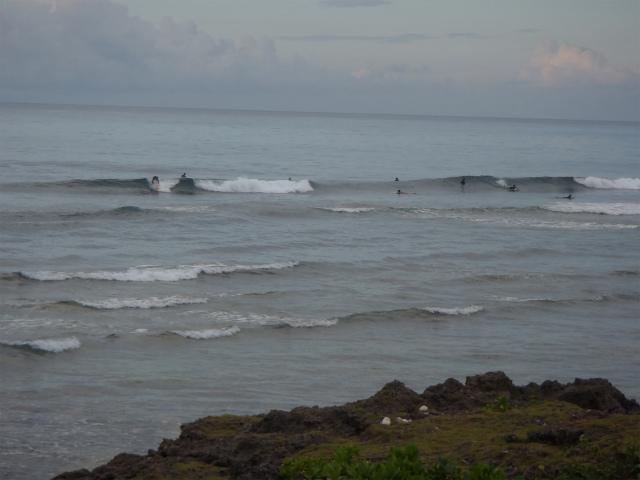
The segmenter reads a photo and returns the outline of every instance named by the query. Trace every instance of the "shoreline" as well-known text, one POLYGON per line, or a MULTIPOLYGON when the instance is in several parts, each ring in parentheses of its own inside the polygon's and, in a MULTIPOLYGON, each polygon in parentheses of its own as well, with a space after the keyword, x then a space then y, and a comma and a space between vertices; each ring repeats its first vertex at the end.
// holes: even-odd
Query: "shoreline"
POLYGON ((370 398, 332 407, 297 407, 288 412, 278 410, 251 416, 227 415, 203 418, 182 425, 179 438, 172 440, 165 439, 145 456, 123 453, 91 471, 85 469, 58 474, 53 480, 93 480, 134 478, 159 480, 177 478, 280 479, 279 469, 284 460, 302 455, 330 460, 338 447, 348 444, 358 445, 365 461, 379 462, 384 460, 391 447, 405 447, 412 443, 419 447, 421 460, 427 465, 442 457, 454 462, 463 470, 478 462, 498 466, 508 477, 538 478, 541 469, 547 478, 553 478, 585 462, 598 462, 607 450, 614 456, 621 449, 637 441, 637 433, 640 426, 640 406, 636 400, 629 400, 606 379, 579 379, 566 384, 548 380, 539 385, 515 386, 502 371, 467 377, 465 384, 451 378, 418 394, 395 379, 370 398))

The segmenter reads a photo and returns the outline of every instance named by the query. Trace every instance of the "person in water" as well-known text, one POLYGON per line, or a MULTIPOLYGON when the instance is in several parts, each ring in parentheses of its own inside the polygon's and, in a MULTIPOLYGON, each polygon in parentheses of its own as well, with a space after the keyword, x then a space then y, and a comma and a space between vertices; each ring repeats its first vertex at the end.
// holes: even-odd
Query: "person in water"
POLYGON ((515 192, 519 190, 517 186, 515 184, 509 187, 510 192, 511 191, 515 192))
POLYGON ((159 183, 159 179, 158 176, 154 176, 152 179, 152 184, 155 184, 159 183))
POLYGON ((567 195, 569 196, 564 197, 562 198, 569 199, 573 199, 572 194, 567 195))
POLYGON ((185 179, 183 178, 187 178, 186 173, 183 173, 181 177, 181 178, 185 179))
POLYGON ((398 176, 397 178, 396 176, 395 181, 398 182, 399 180, 398 176))
POLYGON ((407 194, 407 192, 404 192, 400 190, 397 190, 397 194, 407 194))
POLYGON ((460 183, 463 187, 464 186, 466 185, 466 180, 467 179, 463 178, 460 183))

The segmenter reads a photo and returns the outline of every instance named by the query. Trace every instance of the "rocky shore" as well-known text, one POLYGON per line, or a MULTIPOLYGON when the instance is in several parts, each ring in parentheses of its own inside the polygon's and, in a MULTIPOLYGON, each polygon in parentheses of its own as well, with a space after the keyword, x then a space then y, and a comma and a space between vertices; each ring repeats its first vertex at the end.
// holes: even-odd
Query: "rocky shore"
POLYGON ((516 387, 502 371, 467 377, 465 384, 451 378, 418 394, 397 381, 390 382, 370 398, 332 407, 298 407, 288 412, 276 410, 260 415, 206 417, 181 426, 181 435, 175 440, 164 439, 156 450, 149 450, 147 455, 119 454, 109 462, 90 471, 86 469, 59 474, 54 480, 179 479, 279 479, 281 465, 285 458, 304 456, 330 459, 337 448, 347 444, 358 444, 363 458, 373 461, 383 461, 391 448, 415 444, 420 450, 420 457, 426 464, 442 457, 454 462, 463 469, 477 462, 499 466, 508 478, 554 478, 581 465, 610 464, 625 446, 637 444, 640 425, 640 405, 634 400, 629 400, 605 379, 576 379, 573 383, 563 384, 553 381, 516 387))

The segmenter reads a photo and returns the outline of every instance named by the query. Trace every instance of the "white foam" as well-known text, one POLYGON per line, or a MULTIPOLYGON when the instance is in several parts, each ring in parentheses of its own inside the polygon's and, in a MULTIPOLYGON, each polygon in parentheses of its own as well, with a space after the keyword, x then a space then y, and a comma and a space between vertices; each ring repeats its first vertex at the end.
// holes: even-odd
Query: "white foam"
POLYGON ((574 177, 574 181, 590 188, 603 189, 611 189, 634 190, 640 190, 640 178, 620 178, 612 180, 590 176, 591 177, 582 178, 574 177))
POLYGON ((241 329, 235 326, 234 327, 219 329, 194 330, 188 331, 173 331, 172 333, 182 336, 186 338, 199 339, 211 339, 223 337, 231 336, 239 332, 241 329))
POLYGON ((280 320, 285 324, 291 327, 298 328, 328 327, 334 326, 338 323, 338 319, 331 319, 327 320, 291 318, 284 318, 280 320))
POLYGON ((300 262, 294 261, 278 263, 257 265, 236 265, 230 266, 222 264, 206 264, 186 265, 174 267, 140 266, 130 268, 125 271, 66 272, 43 271, 31 273, 25 272, 24 276, 43 281, 58 281, 72 279, 104 280, 138 282, 150 282, 157 281, 174 282, 185 280, 195 279, 201 274, 216 274, 231 273, 241 271, 266 270, 278 270, 297 266, 300 262))
POLYGON ((626 203, 588 203, 562 202, 554 205, 545 206, 541 207, 551 211, 567 213, 591 213, 613 215, 636 215, 640 214, 640 204, 626 203))
POLYGON ((19 342, 8 342, 3 344, 10 346, 16 346, 20 347, 25 346, 37 350, 54 353, 59 353, 65 351, 79 348, 81 345, 78 339, 74 337, 68 337, 70 338, 58 339, 42 339, 19 342))
POLYGON ((330 208, 332 207, 327 207, 325 208, 321 208, 321 209, 333 212, 346 213, 359 213, 373 211, 375 210, 375 208, 369 207, 338 207, 330 208))
POLYGON ((159 185, 157 189, 157 191, 165 193, 170 193, 172 187, 173 188, 179 181, 179 179, 171 179, 169 180, 160 180, 159 185))
POLYGON ((431 307, 424 307, 423 309, 431 313, 437 314, 448 315, 468 315, 479 312, 484 310, 484 307, 476 305, 472 305, 470 306, 449 308, 431 307))
POLYGON ((277 194, 298 193, 313 191, 312 187, 308 180, 293 181, 289 180, 268 180, 252 179, 241 177, 234 180, 227 180, 222 182, 218 182, 210 180, 195 180, 196 187, 206 190, 228 193, 273 193, 277 194))
POLYGON ((550 298, 543 298, 533 297, 529 298, 507 297, 500 297, 502 298, 497 298, 498 301, 511 302, 525 303, 528 302, 548 302, 555 301, 550 298))
POLYGON ((164 210, 180 212, 196 213, 209 212, 215 212, 218 210, 212 206, 204 205, 200 206, 190 206, 172 207, 170 206, 164 207, 164 210))
POLYGON ((507 188, 510 186, 508 185, 507 185, 506 181, 502 179, 499 179, 495 184, 502 187, 507 188))
POLYGON ((279 326, 284 325, 296 328, 329 327, 337 324, 339 319, 306 319, 291 317, 284 317, 269 315, 249 313, 250 314, 243 314, 232 312, 227 312, 217 311, 206 313, 207 317, 213 318, 217 321, 223 321, 233 323, 241 323, 263 326, 279 326))
POLYGON ((93 308, 102 309, 140 308, 142 309, 161 308, 178 305, 189 304, 207 303, 207 298, 195 298, 176 296, 168 297, 151 297, 139 299, 133 298, 123 298, 125 299, 114 298, 101 301, 93 302, 80 301, 76 300, 76 302, 82 305, 93 308))

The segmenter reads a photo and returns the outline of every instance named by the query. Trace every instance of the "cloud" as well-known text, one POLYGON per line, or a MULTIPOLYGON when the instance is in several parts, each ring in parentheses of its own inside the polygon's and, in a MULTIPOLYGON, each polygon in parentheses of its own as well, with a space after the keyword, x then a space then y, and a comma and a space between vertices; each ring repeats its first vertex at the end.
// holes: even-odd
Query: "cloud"
POLYGON ((426 65, 419 67, 413 67, 401 64, 378 67, 373 65, 369 65, 352 72, 352 76, 362 83, 377 85, 397 85, 397 86, 409 84, 424 84, 427 77, 425 76, 431 72, 426 65))
POLYGON ((127 8, 107 0, 7 0, 0 11, 0 43, 3 47, 0 62, 0 81, 4 88, 46 88, 57 91, 99 90, 134 91, 138 90, 199 89, 215 86, 233 88, 240 84, 277 84, 294 76, 292 68, 278 63, 273 39, 239 35, 233 39, 216 40, 204 32, 200 32, 194 22, 188 21, 179 24, 170 18, 165 18, 159 28, 137 17, 129 17, 127 8))
POLYGON ((628 69, 621 69, 608 65, 604 55, 593 50, 567 44, 559 45, 556 41, 546 40, 539 43, 535 49, 527 65, 519 73, 519 79, 533 84, 545 86, 605 84, 611 85, 620 84, 636 81, 638 76, 628 69))

